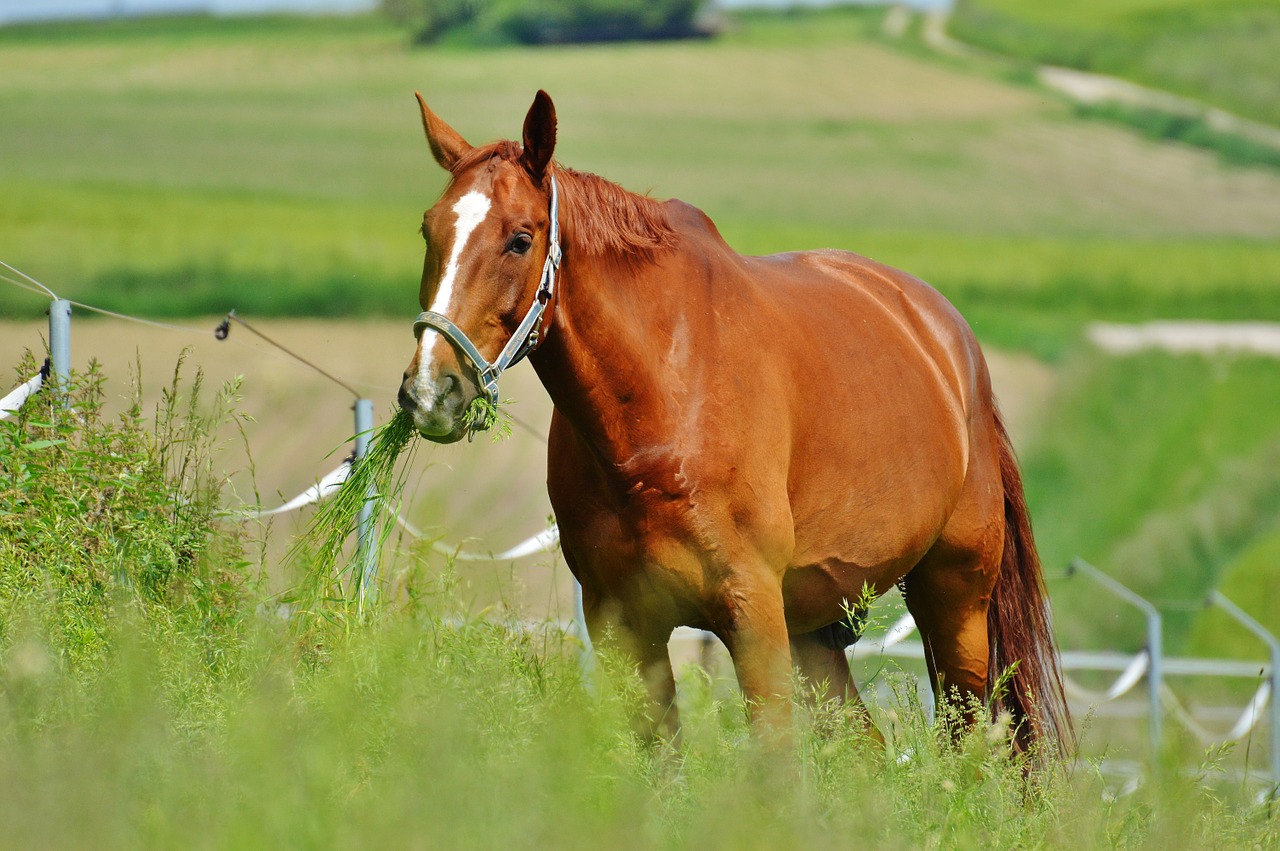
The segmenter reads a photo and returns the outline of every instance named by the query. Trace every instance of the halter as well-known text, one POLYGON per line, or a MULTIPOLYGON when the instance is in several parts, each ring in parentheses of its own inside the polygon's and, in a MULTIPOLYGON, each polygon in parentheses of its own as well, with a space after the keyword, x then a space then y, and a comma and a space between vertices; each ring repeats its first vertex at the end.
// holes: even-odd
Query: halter
POLYGON ((446 337, 469 361, 478 374, 481 391, 490 405, 496 405, 498 400, 497 380, 503 372, 537 348, 540 341, 540 324, 548 303, 554 294, 555 278, 562 261, 558 219, 558 191, 554 174, 550 179, 551 184, 549 208, 550 219, 547 256, 544 262, 540 284, 531 307, 509 340, 493 362, 488 362, 469 338, 452 320, 442 314, 430 311, 420 313, 414 323, 414 337, 419 338, 424 329, 431 328, 446 337))

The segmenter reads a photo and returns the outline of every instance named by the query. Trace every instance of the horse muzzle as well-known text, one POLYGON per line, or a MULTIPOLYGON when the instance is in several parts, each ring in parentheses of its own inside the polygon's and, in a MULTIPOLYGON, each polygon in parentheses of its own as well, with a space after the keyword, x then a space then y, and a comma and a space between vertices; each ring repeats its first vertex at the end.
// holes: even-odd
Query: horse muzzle
POLYGON ((402 409, 411 415, 415 426, 422 437, 437 443, 453 443, 461 439, 468 431, 465 420, 465 412, 475 394, 474 389, 468 393, 468 382, 456 374, 446 373, 439 374, 433 384, 424 386, 417 378, 406 373, 398 394, 398 401, 402 409))

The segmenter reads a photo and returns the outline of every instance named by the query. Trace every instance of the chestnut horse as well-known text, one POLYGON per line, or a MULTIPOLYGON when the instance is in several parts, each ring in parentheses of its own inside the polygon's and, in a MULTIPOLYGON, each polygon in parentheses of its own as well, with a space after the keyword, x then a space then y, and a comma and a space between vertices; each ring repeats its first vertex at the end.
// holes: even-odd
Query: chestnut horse
POLYGON ((706 214, 680 201, 660 202, 553 162, 557 123, 551 99, 539 91, 524 122, 522 145, 508 140, 474 148, 418 99, 430 150, 452 179, 421 225, 426 244, 417 347, 400 389, 400 402, 426 439, 452 443, 474 427, 467 412, 477 398, 496 400, 498 374, 526 353, 555 405, 549 433, 548 486, 566 562, 581 584, 590 634, 610 633, 635 659, 656 703, 655 728, 675 728, 674 681, 666 644, 675 626, 710 629, 727 646, 753 715, 781 725, 790 717, 794 666, 834 698, 858 701, 844 650, 857 638, 845 611, 865 587, 878 594, 899 583, 922 638, 937 697, 996 701, 1016 716, 1023 745, 1039 738, 1060 742, 1069 730, 1046 599, 1018 471, 978 343, 960 315, 938 292, 914 277, 852 253, 829 249, 751 258, 731 250, 706 214), (1000 673, 1016 666, 1002 694, 991 694, 1000 673))

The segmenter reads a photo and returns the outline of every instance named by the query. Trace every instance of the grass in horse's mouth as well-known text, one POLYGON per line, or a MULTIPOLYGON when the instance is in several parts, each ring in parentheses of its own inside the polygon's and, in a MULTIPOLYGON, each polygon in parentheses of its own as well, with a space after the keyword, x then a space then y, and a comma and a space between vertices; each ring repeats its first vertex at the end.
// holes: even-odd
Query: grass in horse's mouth
POLYGON ((501 411, 510 401, 491 402, 483 396, 477 396, 471 400, 464 414, 463 420, 470 440, 477 432, 493 430, 492 439, 496 441, 508 438, 511 434, 512 422, 510 416, 501 411))
MULTIPOLYGON (((411 414, 398 407, 391 419, 374 431, 364 458, 357 461, 336 494, 321 505, 312 520, 305 540, 316 547, 312 576, 320 585, 330 599, 355 599, 359 592, 362 571, 368 568, 354 560, 346 568, 339 568, 344 544, 357 532, 361 508, 368 503, 372 504, 375 533, 371 542, 375 552, 379 551, 390 529, 396 500, 403 489, 408 466, 399 464, 400 457, 413 440, 416 430, 411 414), (350 569, 351 581, 344 582, 343 576, 350 569)), ((510 437, 512 420, 500 410, 506 403, 492 403, 481 396, 470 403, 463 418, 469 437, 480 431, 492 431, 494 441, 510 437)))
MULTIPOLYGON (((411 415, 398 407, 393 417, 375 430, 364 457, 353 464, 352 470, 335 495, 324 503, 313 517, 306 539, 317 544, 314 567, 316 578, 340 585, 341 572, 336 570, 345 541, 356 531, 362 507, 368 502, 372 503, 375 529, 379 531, 374 537, 373 546, 378 550, 390 526, 388 505, 402 491, 408 465, 402 466, 397 479, 398 460, 416 433, 411 415)), ((349 585, 352 596, 358 592, 361 565, 353 564, 356 581, 349 585)))

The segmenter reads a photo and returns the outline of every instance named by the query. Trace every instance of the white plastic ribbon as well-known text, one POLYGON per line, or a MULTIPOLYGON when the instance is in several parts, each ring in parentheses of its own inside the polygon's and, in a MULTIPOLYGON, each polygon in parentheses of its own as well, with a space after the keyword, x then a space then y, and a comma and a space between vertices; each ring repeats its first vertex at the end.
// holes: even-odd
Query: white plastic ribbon
POLYGON ((1086 701, 1093 705, 1113 701, 1130 691, 1148 671, 1150 663, 1150 656, 1145 650, 1134 656, 1130 663, 1105 692, 1095 692, 1080 685, 1064 675, 1063 679, 1065 688, 1072 696, 1086 701))
POLYGON ((6 419, 21 408, 28 398, 40 389, 44 381, 45 373, 42 371, 0 399, 0 419, 6 419))
POLYGON ((1227 734, 1222 739, 1198 723, 1167 686, 1162 689, 1161 697, 1181 724, 1192 733, 1206 746, 1238 741, 1245 737, 1258 723, 1271 697, 1270 681, 1263 681, 1245 708, 1240 717, 1227 734))
POLYGON ((351 460, 347 459, 337 468, 326 475, 318 482, 302 493, 277 508, 266 510, 256 510, 250 509, 250 513, 260 517, 266 517, 286 513, 317 502, 328 496, 345 482, 351 471, 351 460))
MULTIPOLYGON (((451 546, 440 540, 431 540, 431 548, 437 552, 459 561, 505 561, 518 559, 537 554, 553 551, 559 544, 559 527, 554 524, 548 528, 498 554, 488 553, 469 552, 462 550, 460 546, 451 546)), ((410 523, 397 511, 392 510, 393 518, 412 537, 425 540, 430 537, 410 523)))
POLYGON ((910 613, 905 613, 879 638, 871 641, 861 640, 852 646, 852 658, 861 658, 878 655, 902 641, 916 630, 916 625, 910 613))

